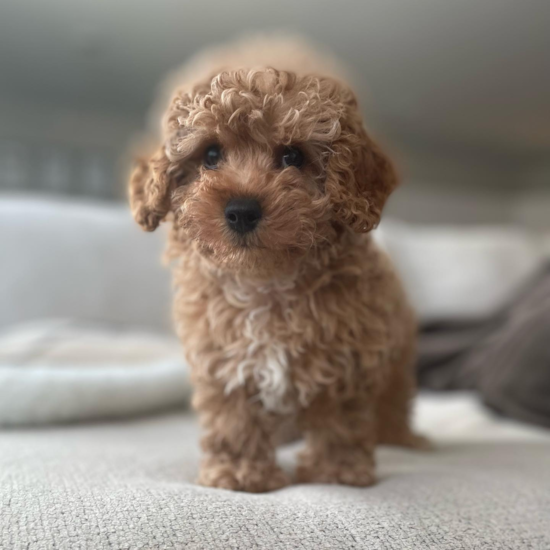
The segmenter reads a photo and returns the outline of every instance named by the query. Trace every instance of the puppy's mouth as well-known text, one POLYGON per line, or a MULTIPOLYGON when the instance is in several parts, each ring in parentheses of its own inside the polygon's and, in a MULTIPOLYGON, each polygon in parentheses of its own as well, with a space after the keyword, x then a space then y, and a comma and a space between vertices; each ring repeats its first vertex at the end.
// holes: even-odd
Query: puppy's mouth
POLYGON ((251 250, 266 249, 266 246, 261 243, 257 232, 255 231, 244 235, 240 235, 230 234, 230 240, 231 244, 237 249, 242 251, 251 250))

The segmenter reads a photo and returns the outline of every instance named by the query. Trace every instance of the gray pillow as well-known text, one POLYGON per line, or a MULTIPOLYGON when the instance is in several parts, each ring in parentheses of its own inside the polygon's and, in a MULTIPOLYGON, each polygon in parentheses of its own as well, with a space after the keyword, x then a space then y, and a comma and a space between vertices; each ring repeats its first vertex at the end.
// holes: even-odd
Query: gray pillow
POLYGON ((420 386, 434 390, 453 390, 476 389, 487 405, 505 415, 524 421, 550 427, 550 264, 539 272, 516 299, 504 310, 484 322, 440 323, 424 328, 420 337, 418 372, 420 386))
POLYGON ((485 403, 503 414, 525 421, 550 427, 550 266, 547 266, 530 287, 508 310, 500 327, 470 354, 464 366, 466 377, 474 377, 478 388, 485 403))

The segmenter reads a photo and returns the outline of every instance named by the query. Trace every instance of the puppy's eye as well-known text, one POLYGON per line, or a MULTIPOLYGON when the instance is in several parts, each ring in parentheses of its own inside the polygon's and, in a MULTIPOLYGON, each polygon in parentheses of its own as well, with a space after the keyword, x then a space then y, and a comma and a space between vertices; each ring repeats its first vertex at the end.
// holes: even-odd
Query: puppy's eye
POLYGON ((204 154, 203 163, 206 168, 212 170, 217 168, 219 163, 222 159, 222 154, 221 147, 216 144, 209 146, 206 150, 204 154))
POLYGON ((293 166, 298 168, 302 166, 304 162, 304 156, 300 149, 296 147, 289 147, 284 148, 282 155, 282 164, 283 168, 293 166))

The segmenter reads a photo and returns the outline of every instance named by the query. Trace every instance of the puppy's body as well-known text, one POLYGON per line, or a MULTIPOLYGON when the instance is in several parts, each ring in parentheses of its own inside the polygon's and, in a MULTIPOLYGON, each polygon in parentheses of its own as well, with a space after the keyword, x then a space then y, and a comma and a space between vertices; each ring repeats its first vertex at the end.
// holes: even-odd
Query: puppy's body
POLYGON ((414 446, 421 441, 409 431, 408 412, 413 390, 414 318, 391 265, 366 233, 377 223, 383 204, 396 183, 389 161, 365 133, 353 93, 335 78, 259 67, 247 68, 233 60, 236 66, 196 77, 178 88, 167 114, 162 145, 150 160, 143 160, 131 179, 131 199, 135 218, 150 231, 164 218, 173 220, 168 254, 174 261, 176 323, 194 379, 194 402, 205 431, 200 482, 205 485, 252 491, 276 489, 289 481, 276 464, 273 437, 280 423, 293 416, 305 432, 307 444, 296 475, 300 481, 337 482, 365 486, 374 481, 373 451, 377 441, 414 446), (250 230, 236 231, 226 211, 235 198, 255 202, 259 213, 250 230), (201 159, 213 142, 218 156, 215 165, 201 159))

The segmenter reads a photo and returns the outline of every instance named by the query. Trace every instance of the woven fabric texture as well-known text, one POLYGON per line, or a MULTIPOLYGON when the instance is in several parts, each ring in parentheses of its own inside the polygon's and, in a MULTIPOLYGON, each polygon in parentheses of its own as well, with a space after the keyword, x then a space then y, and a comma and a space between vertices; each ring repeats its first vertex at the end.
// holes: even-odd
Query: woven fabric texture
MULTIPOLYGON (((486 550, 550 549, 550 439, 518 442, 493 441, 441 443, 436 450, 425 454, 383 447, 378 454, 380 482, 372 488, 362 489, 337 486, 295 486, 270 494, 255 495, 203 488, 193 484, 199 457, 196 422, 191 415, 179 414, 137 421, 0 432, 0 548, 7 550, 70 549, 197 549, 212 550, 245 549, 296 550, 305 549, 486 550)), ((282 465, 291 470, 297 444, 281 450, 282 465)))

